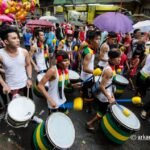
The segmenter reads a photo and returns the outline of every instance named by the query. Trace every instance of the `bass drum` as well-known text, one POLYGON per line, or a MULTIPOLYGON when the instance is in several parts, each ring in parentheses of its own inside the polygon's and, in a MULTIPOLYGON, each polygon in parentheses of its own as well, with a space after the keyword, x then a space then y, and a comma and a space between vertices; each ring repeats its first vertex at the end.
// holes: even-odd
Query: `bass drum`
POLYGON ((10 102, 8 105, 7 111, 5 119, 7 123, 11 126, 15 128, 26 127, 27 127, 28 124, 33 116, 35 112, 35 106, 34 102, 30 99, 26 97, 22 96, 18 96, 20 97, 15 98, 11 101, 10 102))
POLYGON ((134 113, 127 108, 121 105, 119 106, 123 108, 123 109, 127 109, 130 113, 130 116, 125 116, 120 108, 115 104, 113 104, 110 108, 110 109, 103 117, 101 122, 101 126, 104 133, 108 138, 110 140, 118 144, 122 144, 129 139, 130 136, 134 133, 140 130, 141 125, 139 120, 134 113))
POLYGON ((59 112, 55 112, 57 113, 53 113, 47 118, 46 122, 42 122, 42 123, 38 125, 34 132, 33 139, 33 141, 35 149, 47 150, 54 149, 68 149, 73 145, 75 138, 75 129, 72 122, 70 118, 64 114, 59 112))

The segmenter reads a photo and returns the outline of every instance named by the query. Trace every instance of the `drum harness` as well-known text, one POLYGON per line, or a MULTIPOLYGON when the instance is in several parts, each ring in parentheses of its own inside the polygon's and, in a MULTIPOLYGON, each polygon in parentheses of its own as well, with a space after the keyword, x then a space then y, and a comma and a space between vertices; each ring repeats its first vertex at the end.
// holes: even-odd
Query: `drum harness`
MULTIPOLYGON (((98 94, 100 91, 99 87, 100 85, 100 81, 99 80, 101 76, 102 75, 100 75, 97 82, 93 84, 95 85, 92 86, 92 90, 93 94, 98 94)), ((113 83, 111 83, 107 86, 104 88, 107 89, 111 86, 112 86, 112 90, 113 94, 115 93, 116 89, 114 81, 111 82, 113 83)))

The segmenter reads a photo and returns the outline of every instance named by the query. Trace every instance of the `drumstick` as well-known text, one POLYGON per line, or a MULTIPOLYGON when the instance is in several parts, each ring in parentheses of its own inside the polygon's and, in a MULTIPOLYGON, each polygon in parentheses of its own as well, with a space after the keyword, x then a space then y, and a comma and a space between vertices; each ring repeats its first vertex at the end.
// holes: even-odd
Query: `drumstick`
POLYGON ((27 97, 29 100, 29 91, 30 91, 28 86, 27 89, 27 97))
POLYGON ((119 108, 126 117, 129 117, 130 115, 130 113, 127 109, 123 108, 116 102, 117 107, 119 108))
POLYGON ((63 108, 66 109, 64 108, 71 109, 73 108, 75 110, 82 110, 83 108, 83 99, 80 97, 76 97, 78 98, 75 98, 73 102, 69 102, 61 105, 60 107, 59 105, 59 108, 63 108))
POLYGON ((132 97, 131 99, 117 99, 116 101, 120 103, 120 102, 124 102, 122 103, 127 102, 132 102, 134 104, 141 104, 142 102, 141 101, 141 97, 137 96, 134 96, 136 97, 132 97))
POLYGON ((10 101, 10 98, 8 93, 6 94, 7 100, 7 105, 10 101))

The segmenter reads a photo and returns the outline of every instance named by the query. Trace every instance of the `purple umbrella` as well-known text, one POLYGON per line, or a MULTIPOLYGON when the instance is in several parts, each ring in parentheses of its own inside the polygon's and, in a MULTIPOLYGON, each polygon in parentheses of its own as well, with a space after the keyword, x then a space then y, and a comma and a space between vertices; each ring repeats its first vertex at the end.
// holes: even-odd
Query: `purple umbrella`
POLYGON ((96 17, 94 21, 94 25, 100 29, 102 31, 114 32, 119 33, 126 33, 131 31, 132 29, 132 20, 130 19, 126 16, 120 13, 116 12, 108 12, 106 13, 105 13, 96 17))

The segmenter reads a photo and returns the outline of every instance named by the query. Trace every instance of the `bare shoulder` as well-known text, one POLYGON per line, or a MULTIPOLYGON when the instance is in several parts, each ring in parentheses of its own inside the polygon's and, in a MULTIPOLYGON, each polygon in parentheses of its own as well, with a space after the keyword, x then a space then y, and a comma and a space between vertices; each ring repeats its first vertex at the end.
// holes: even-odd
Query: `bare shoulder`
POLYGON ((22 51, 25 56, 28 56, 29 54, 27 50, 23 48, 22 47, 22 51))
POLYGON ((88 60, 92 58, 92 54, 90 53, 88 53, 85 57, 86 61, 88 58, 88 60))
POLYGON ((109 49, 109 47, 107 43, 105 43, 101 46, 101 50, 103 50, 108 51, 109 49))
POLYGON ((56 71, 57 71, 55 66, 51 66, 53 67, 49 68, 47 72, 46 71, 46 76, 52 77, 56 77, 56 71))
POLYGON ((108 78, 111 78, 113 74, 112 69, 110 68, 108 68, 104 70, 103 75, 104 76, 108 78))

